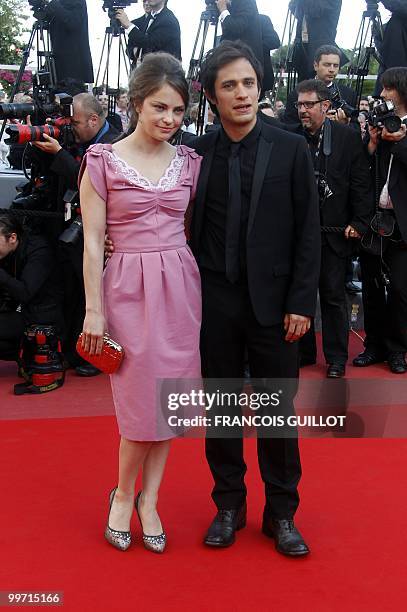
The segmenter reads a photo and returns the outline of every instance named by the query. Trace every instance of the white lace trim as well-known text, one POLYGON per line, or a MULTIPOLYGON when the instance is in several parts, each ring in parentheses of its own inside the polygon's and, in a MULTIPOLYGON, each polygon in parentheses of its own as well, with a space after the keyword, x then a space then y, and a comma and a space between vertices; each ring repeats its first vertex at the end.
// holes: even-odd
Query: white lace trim
POLYGON ((179 155, 178 151, 158 183, 154 183, 142 175, 114 152, 106 151, 108 158, 108 162, 116 174, 120 173, 132 184, 145 189, 150 190, 167 191, 172 189, 178 184, 185 160, 185 156, 179 155))

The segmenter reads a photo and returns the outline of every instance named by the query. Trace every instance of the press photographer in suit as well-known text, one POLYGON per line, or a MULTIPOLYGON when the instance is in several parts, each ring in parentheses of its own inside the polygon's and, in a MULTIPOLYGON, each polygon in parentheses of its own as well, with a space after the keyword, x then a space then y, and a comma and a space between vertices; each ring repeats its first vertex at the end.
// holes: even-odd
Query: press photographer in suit
POLYGON ((55 61, 58 82, 65 79, 70 78, 86 83, 93 83, 94 79, 92 60, 89 43, 88 24, 88 17, 86 0, 52 0, 44 9, 34 13, 34 16, 43 18, 49 21, 50 25, 49 29, 55 61))
POLYGON ((181 60, 181 39, 179 22, 173 12, 168 9, 166 0, 149 0, 143 3, 145 15, 138 19, 131 22, 123 9, 119 9, 116 13, 116 17, 128 33, 128 53, 134 65, 148 53, 161 51, 169 53, 181 60))
POLYGON ((216 0, 216 4, 218 8, 220 15, 219 19, 221 24, 222 32, 221 41, 228 40, 233 41, 240 40, 245 43, 251 48, 259 62, 263 65, 264 59, 262 33, 262 27, 258 10, 257 5, 255 0, 216 0))
POLYGON ((407 2, 404 0, 381 0, 384 7, 393 13, 390 19, 384 26, 384 35, 382 41, 376 41, 380 55, 381 63, 374 94, 379 96, 381 91, 381 76, 386 69, 393 67, 407 66, 407 2))

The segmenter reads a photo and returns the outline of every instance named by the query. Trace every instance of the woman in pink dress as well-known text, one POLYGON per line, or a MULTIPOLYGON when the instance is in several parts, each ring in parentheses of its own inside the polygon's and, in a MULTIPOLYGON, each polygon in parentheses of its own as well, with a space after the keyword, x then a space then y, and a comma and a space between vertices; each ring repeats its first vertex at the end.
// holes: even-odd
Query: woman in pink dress
POLYGON ((200 278, 196 263, 186 242, 184 220, 188 206, 194 199, 201 159, 194 151, 184 146, 173 147, 167 142, 181 126, 188 103, 188 86, 180 63, 167 53, 149 54, 131 77, 129 91, 134 132, 114 145, 96 144, 89 148, 83 163, 81 174, 81 205, 85 237, 84 272, 86 295, 86 315, 83 328, 83 346, 92 353, 100 353, 105 331, 125 349, 123 366, 110 378, 120 435, 118 485, 110 494, 110 508, 105 537, 115 547, 125 551, 131 544, 130 521, 135 506, 142 526, 144 547, 155 552, 163 552, 167 540, 156 509, 159 490, 172 438, 176 434, 169 426, 156 398, 160 379, 196 379, 200 377, 199 337, 201 316, 200 278), (104 241, 106 228, 115 245, 115 251, 103 272, 104 241), (143 486, 134 503, 135 483, 140 469, 143 474, 143 486))

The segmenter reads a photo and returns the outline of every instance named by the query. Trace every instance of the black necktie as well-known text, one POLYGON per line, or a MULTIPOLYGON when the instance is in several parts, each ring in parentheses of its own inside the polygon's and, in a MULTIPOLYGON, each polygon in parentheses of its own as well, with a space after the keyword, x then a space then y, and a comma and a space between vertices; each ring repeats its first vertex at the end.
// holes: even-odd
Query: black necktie
POLYGON ((239 278, 239 272, 240 268, 239 261, 239 245, 240 229, 241 207, 241 186, 240 163, 239 153, 241 147, 241 143, 232 143, 230 148, 229 169, 229 196, 227 210, 226 233, 226 277, 231 283, 235 283, 239 278))

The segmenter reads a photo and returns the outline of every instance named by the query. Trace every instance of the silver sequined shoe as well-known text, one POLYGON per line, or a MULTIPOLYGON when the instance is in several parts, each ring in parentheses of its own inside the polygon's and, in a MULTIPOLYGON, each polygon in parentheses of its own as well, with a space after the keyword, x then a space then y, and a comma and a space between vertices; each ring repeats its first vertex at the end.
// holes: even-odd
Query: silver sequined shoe
POLYGON ((109 507, 109 511, 108 522, 105 531, 105 537, 108 542, 116 548, 122 551, 126 550, 130 547, 131 543, 131 531, 118 531, 113 529, 109 526, 109 522, 110 512, 114 497, 117 490, 117 487, 110 492, 109 500, 110 504, 109 507))
MULTIPOLYGON (((148 550, 152 552, 159 553, 163 553, 165 549, 166 545, 166 535, 163 531, 160 535, 155 536, 147 535, 143 532, 143 539, 144 547, 148 550)), ((140 497, 143 491, 140 491, 137 495, 135 502, 135 506, 142 530, 144 530, 138 508, 140 497)))

